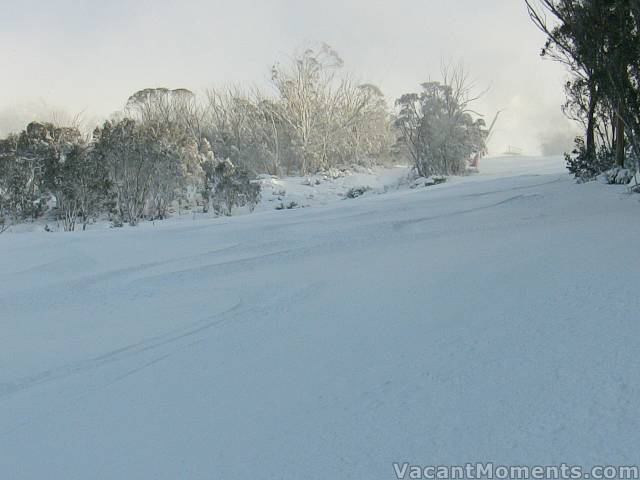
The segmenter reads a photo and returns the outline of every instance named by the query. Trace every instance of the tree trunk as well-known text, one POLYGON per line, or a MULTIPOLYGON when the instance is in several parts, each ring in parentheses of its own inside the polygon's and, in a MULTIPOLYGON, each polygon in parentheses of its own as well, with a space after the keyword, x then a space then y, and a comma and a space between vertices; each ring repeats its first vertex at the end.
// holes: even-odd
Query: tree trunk
POLYGON ((590 80, 589 92, 590 96, 589 101, 589 106, 586 137, 586 143, 587 155, 589 159, 594 160, 596 156, 595 135, 595 112, 598 100, 597 97, 597 91, 594 80, 590 80))
POLYGON ((621 167, 624 167, 625 161, 625 127, 623 117, 622 118, 623 112, 624 104, 621 99, 618 104, 617 126, 616 131, 616 164, 621 167))

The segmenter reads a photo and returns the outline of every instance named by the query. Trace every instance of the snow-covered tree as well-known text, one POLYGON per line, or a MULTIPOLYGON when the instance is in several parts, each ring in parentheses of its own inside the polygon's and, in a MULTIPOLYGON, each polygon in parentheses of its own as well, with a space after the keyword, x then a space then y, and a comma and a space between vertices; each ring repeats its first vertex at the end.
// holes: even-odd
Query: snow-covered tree
POLYGON ((204 132, 217 158, 228 158, 237 166, 255 172, 277 174, 281 172, 307 174, 341 164, 366 164, 383 160, 389 157, 394 140, 390 115, 382 93, 373 85, 357 83, 342 72, 343 61, 333 49, 324 44, 316 48, 308 49, 272 67, 273 91, 267 93, 256 90, 250 93, 239 87, 209 90, 204 117, 204 132))
POLYGON ((107 168, 110 180, 116 193, 116 209, 122 221, 135 226, 143 216, 151 187, 152 163, 147 151, 149 146, 143 131, 135 121, 127 118, 117 122, 106 122, 102 127, 95 130, 93 137, 93 153, 104 163, 107 168))
POLYGON ((259 201, 261 192, 259 184, 252 182, 249 173, 244 169, 235 167, 231 160, 217 161, 212 157, 208 157, 203 165, 205 177, 205 188, 203 196, 207 201, 206 211, 210 202, 217 214, 231 215, 233 208, 246 206, 252 211, 259 201))
POLYGON ((475 99, 466 74, 462 68, 449 69, 445 68, 443 72, 443 82, 430 81, 422 84, 422 92, 406 94, 399 98, 396 103, 399 109, 396 124, 400 131, 402 144, 406 147, 418 175, 427 176, 438 174, 460 174, 464 172, 472 155, 485 153, 486 147, 485 143, 488 132, 484 120, 471 110, 470 105, 475 99))
POLYGON ((93 151, 104 163, 109 173, 109 180, 116 192, 117 210, 122 220, 134 225, 142 218, 146 216, 152 219, 165 219, 173 202, 181 197, 187 188, 198 183, 198 178, 202 175, 196 141, 176 124, 170 121, 164 122, 147 121, 142 123, 126 118, 118 122, 108 122, 94 132, 93 151))
POLYGON ((43 129, 43 124, 32 123, 19 135, 11 135, 7 139, 0 141, 0 161, 2 165, 0 177, 5 216, 10 217, 15 221, 34 219, 42 215, 46 208, 47 192, 44 186, 44 162, 49 149, 43 129))

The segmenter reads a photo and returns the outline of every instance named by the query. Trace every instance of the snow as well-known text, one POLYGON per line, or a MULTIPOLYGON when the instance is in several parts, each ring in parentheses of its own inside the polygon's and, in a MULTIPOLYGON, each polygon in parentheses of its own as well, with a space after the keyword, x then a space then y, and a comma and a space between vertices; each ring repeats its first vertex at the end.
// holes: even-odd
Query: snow
POLYGON ((354 188, 367 188, 367 195, 386 193, 391 190, 397 190, 406 185, 408 181, 409 169, 405 166, 384 167, 346 169, 342 171, 335 169, 316 175, 305 177, 286 177, 282 178, 266 176, 259 180, 262 187, 262 196, 258 211, 272 210, 282 206, 286 209, 293 202, 296 208, 304 208, 327 204, 334 201, 344 199, 349 191, 354 188))
POLYGON ((562 158, 485 158, 478 174, 423 188, 383 188, 396 180, 380 175, 312 186, 284 179, 287 196, 313 189, 318 200, 309 208, 262 212, 238 217, 184 219, 129 228, 69 233, 24 232, 0 235, 0 471, 4 479, 263 479, 394 478, 392 462, 434 465, 486 461, 507 464, 632 464, 638 461, 640 383, 638 270, 639 203, 624 186, 578 185, 565 173, 562 158), (375 191, 353 200, 337 200, 337 193, 366 180, 375 191))
POLYGON ((628 169, 617 166, 608 170, 597 176, 596 180, 604 184, 617 184, 626 185, 632 182, 635 177, 634 173, 628 169))

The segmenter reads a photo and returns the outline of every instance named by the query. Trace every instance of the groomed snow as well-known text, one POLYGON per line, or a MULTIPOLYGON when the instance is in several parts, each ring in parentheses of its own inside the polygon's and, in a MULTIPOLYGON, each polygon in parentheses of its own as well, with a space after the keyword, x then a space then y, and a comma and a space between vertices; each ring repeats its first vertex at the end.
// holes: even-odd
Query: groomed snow
POLYGON ((318 202, 313 208, 261 212, 233 218, 182 220, 128 228, 69 233, 5 233, 0 236, 0 479, 374 479, 394 478, 392 462, 439 465, 483 461, 517 465, 638 464, 640 388, 639 201, 623 187, 573 183, 559 158, 499 158, 483 160, 480 173, 428 188, 403 188, 350 200, 318 202))

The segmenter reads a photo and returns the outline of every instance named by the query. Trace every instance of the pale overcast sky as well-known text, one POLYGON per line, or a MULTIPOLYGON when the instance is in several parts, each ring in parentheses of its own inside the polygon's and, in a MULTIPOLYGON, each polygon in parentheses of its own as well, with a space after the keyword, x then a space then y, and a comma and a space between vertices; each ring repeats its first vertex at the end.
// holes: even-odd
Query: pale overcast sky
POLYGON ((86 111, 86 115, 104 115, 121 108, 129 95, 140 88, 159 86, 188 88, 197 91, 211 86, 237 82, 267 82, 271 63, 301 47, 324 41, 336 49, 345 61, 345 68, 361 80, 379 85, 391 101, 401 93, 417 90, 421 81, 438 78, 441 58, 463 61, 481 85, 492 87, 478 107, 490 119, 497 109, 507 108, 498 126, 499 130, 490 148, 498 154, 509 144, 533 153, 539 148, 541 138, 559 133, 569 137, 571 126, 560 114, 566 72, 559 66, 538 57, 544 38, 530 23, 523 0, 333 0, 313 1, 291 0, 24 0, 20 2, 0 0, 0 120, 9 113, 37 103, 60 107, 72 112, 86 111))

